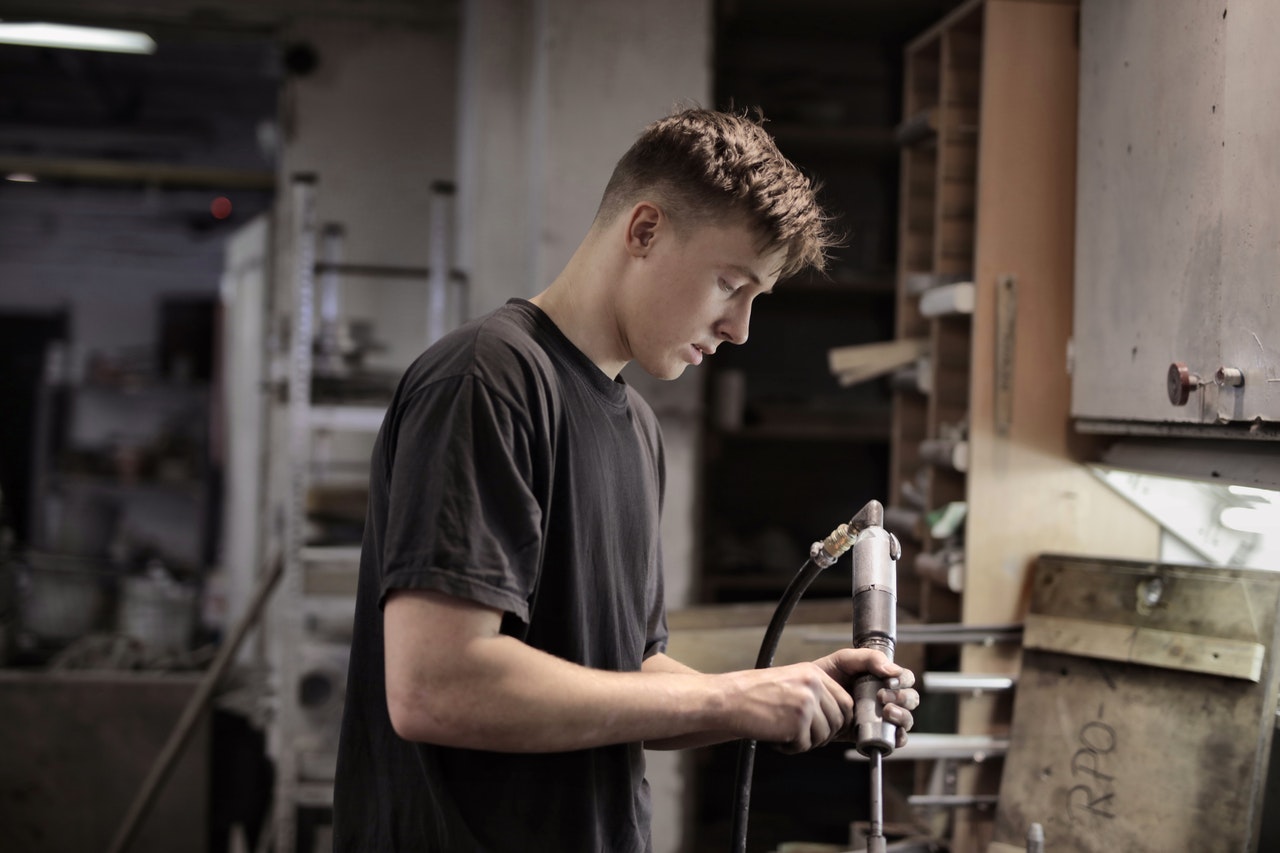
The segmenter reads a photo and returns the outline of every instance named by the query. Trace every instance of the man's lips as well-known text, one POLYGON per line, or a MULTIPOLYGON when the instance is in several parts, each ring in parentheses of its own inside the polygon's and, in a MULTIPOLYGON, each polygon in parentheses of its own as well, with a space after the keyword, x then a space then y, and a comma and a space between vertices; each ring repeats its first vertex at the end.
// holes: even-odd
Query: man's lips
POLYGON ((692 353, 692 362, 695 366, 701 363, 705 355, 710 355, 714 353, 714 349, 697 344, 691 344, 690 349, 692 353))

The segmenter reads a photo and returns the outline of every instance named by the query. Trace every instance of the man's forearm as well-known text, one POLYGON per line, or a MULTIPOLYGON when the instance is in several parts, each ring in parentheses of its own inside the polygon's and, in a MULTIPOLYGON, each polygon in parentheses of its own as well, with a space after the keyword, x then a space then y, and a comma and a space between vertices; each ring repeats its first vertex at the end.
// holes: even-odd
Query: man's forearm
MULTIPOLYGON (((662 750, 692 749, 716 744, 735 739, 736 735, 727 731, 709 731, 705 732, 693 732, 670 738, 646 739, 644 744, 647 749, 662 750)), ((669 673, 699 675, 699 672, 660 652, 648 658, 643 665, 643 672, 651 674, 669 673)))
POLYGON ((717 677, 677 671, 647 671, 628 673, 594 670, 564 661, 505 635, 468 639, 452 662, 434 661, 397 690, 389 684, 388 703, 397 732, 406 739, 493 751, 526 752, 568 751, 624 742, 663 742, 683 738, 707 728, 724 725, 729 690, 717 677))

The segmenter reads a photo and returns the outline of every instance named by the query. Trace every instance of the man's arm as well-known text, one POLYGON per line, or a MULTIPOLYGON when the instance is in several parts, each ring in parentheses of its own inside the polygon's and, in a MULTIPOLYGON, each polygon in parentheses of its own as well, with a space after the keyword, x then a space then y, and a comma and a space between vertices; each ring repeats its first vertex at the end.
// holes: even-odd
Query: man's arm
POLYGON ((555 657, 500 633, 500 611, 447 595, 423 591, 399 591, 389 597, 384 608, 387 702, 393 728, 404 739, 460 747, 513 752, 567 751, 626 742, 660 742, 706 732, 788 744, 799 752, 825 743, 846 727, 852 717, 853 699, 828 671, 813 663, 706 676, 683 667, 623 673, 590 669, 555 657))
MULTIPOLYGON (((869 668, 883 675, 910 674, 871 653, 845 650, 812 663, 713 675, 701 674, 663 655, 652 656, 638 674, 594 670, 559 659, 500 633, 500 611, 440 593, 409 591, 391 594, 384 611, 388 710, 397 733, 406 739, 454 746, 513 752, 565 751, 623 742, 643 741, 657 748, 700 745, 740 737, 786 744, 791 751, 805 751, 844 733, 852 718, 852 699, 839 681, 869 668)), ((905 729, 911 725, 909 710, 896 706, 885 711, 905 729)), ((886 696, 911 708, 919 699, 907 689, 886 696)))

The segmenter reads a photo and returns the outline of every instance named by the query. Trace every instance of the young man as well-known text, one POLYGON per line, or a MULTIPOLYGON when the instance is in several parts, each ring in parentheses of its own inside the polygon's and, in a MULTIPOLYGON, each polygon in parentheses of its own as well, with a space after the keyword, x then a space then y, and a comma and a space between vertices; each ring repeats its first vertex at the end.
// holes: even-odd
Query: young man
POLYGON ((822 262, 830 238, 811 186, 756 122, 734 115, 690 109, 651 124, 618 163, 589 232, 563 272, 533 301, 517 300, 447 336, 410 366, 395 395, 376 443, 335 792, 335 848, 344 851, 533 851, 627 853, 649 850, 650 809, 642 748, 675 748, 748 737, 802 752, 847 734, 854 705, 845 687, 863 670, 901 679, 902 689, 882 691, 886 714, 905 734, 918 701, 911 674, 874 653, 847 649, 812 663, 716 675, 697 673, 667 656, 659 525, 664 472, 660 431, 651 409, 618 376, 631 360, 656 377, 673 379, 726 344, 746 342, 752 301, 783 276, 822 262))

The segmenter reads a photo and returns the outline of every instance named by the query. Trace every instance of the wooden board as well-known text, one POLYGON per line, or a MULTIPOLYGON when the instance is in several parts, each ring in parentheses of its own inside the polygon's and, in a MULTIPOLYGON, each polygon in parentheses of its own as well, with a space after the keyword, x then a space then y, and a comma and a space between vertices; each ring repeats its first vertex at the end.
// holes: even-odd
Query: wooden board
POLYGON ((928 351, 928 341, 923 338, 903 338, 897 340, 839 347, 828 350, 828 365, 832 373, 836 374, 841 385, 847 386, 879 377, 914 362, 928 351))
POLYGON ((1186 567, 1146 563, 1049 556, 1039 560, 1031 592, 1030 615, 1073 623, 1093 622, 1102 627, 1084 655, 1025 649, 1016 696, 1010 750, 1005 759, 994 841, 1013 845, 1023 841, 1031 821, 1044 825, 1047 851, 1248 851, 1256 849, 1275 717, 1278 674, 1275 662, 1280 605, 1280 573, 1186 567), (1257 680, 1096 658, 1098 637, 1114 629, 1174 634, 1207 650, 1226 644, 1255 644, 1267 650, 1257 680))

